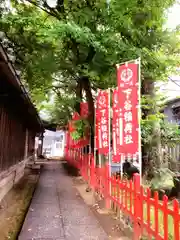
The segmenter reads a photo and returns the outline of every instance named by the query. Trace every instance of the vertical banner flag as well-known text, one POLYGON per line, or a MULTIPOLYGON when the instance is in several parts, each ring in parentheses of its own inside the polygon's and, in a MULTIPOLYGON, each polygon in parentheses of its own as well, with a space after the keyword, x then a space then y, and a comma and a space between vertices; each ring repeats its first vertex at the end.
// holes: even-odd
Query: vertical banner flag
POLYGON ((110 105, 109 96, 109 91, 99 91, 99 93, 97 97, 97 118, 96 118, 99 124, 98 125, 98 145, 99 153, 102 154, 107 155, 109 152, 109 143, 110 139, 109 132, 109 123, 110 119, 109 112, 110 105))
POLYGON ((98 149, 99 148, 98 145, 99 140, 98 135, 99 124, 98 117, 98 111, 97 106, 98 108, 97 103, 97 98, 95 101, 95 135, 94 139, 95 149, 98 149))
POLYGON ((73 145, 73 140, 71 136, 71 134, 75 129, 73 125, 73 121, 69 121, 69 127, 68 125, 69 133, 70 133, 68 137, 69 147, 71 148, 73 145))
POLYGON ((80 105, 80 115, 85 118, 88 117, 88 103, 86 102, 81 102, 80 105))
MULTIPOLYGON (((87 110, 88 112, 87 104, 83 104, 85 103, 81 104, 81 112, 83 116, 79 116, 79 113, 75 112, 72 117, 72 121, 69 122, 69 130, 71 133, 75 131, 76 130, 75 125, 75 121, 81 120, 82 118, 83 117, 85 118, 88 114, 87 110), (83 109, 85 106, 85 112, 84 109, 82 111, 82 107, 83 109)), ((71 147, 76 148, 81 148, 89 144, 90 136, 90 132, 89 134, 90 130, 88 126, 86 130, 85 129, 84 137, 80 139, 76 140, 73 140, 72 137, 70 137, 71 147)))
POLYGON ((65 151, 67 155, 67 152, 69 148, 69 138, 70 134, 68 130, 66 130, 65 133, 65 151))
MULTIPOLYGON (((80 120, 80 116, 78 112, 74 112, 72 118, 73 119, 69 122, 70 126, 69 128, 71 133, 75 131, 76 131, 75 122, 75 121, 80 120)), ((78 148, 79 146, 79 140, 73 140, 72 136, 70 136, 71 148, 78 148)))
POLYGON ((72 120, 79 120, 80 118, 80 116, 78 112, 74 112, 72 118, 72 120))
MULTIPOLYGON (((80 119, 80 116, 78 112, 74 112, 72 118, 73 121, 72 122, 74 132, 76 129, 75 128, 74 121, 76 121, 80 119)), ((74 148, 78 148, 78 146, 79 140, 73 140, 72 138, 72 147, 74 148)))
POLYGON ((120 162, 121 158, 120 153, 120 120, 120 115, 119 102, 118 89, 116 89, 113 91, 112 98, 112 108, 113 112, 112 127, 112 140, 113 156, 112 160, 115 164, 116 163, 120 162))
POLYGON ((138 107, 139 103, 138 90, 139 89, 138 84, 138 70, 139 65, 135 63, 129 63, 123 65, 117 66, 118 95, 119 97, 119 107, 120 113, 119 117, 120 125, 120 153, 125 154, 123 155, 128 156, 132 159, 137 159, 138 157, 140 139, 139 138, 139 123, 138 114, 139 112, 138 107))
MULTIPOLYGON (((88 110, 88 103, 86 102, 81 102, 80 105, 80 114, 82 118, 88 118, 89 111, 88 110)), ((84 138, 79 142, 81 146, 85 146, 89 144, 90 144, 90 129, 91 128, 87 127, 84 138)))

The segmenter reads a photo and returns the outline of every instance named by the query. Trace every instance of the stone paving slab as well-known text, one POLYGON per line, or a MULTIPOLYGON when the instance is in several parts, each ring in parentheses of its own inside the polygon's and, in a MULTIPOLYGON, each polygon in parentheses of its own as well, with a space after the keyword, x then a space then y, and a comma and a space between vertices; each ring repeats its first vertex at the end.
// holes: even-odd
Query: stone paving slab
POLYGON ((32 203, 29 209, 28 216, 28 217, 32 218, 30 217, 47 217, 58 218, 56 217, 61 216, 60 213, 60 211, 59 206, 52 204, 47 203, 43 204, 32 203))
POLYGON ((108 240, 108 237, 105 235, 100 226, 99 227, 96 225, 66 225, 64 228, 65 232, 65 236, 67 240, 100 240, 108 240))
POLYGON ((21 240, 21 239, 26 240, 27 239, 42 238, 40 237, 47 238, 56 238, 60 238, 60 239, 64 237, 64 232, 63 230, 61 221, 58 219, 50 217, 28 217, 27 220, 26 220, 19 238, 21 240))
MULTIPOLYGON (((64 238, 33 238, 33 240, 64 240, 64 238)), ((28 240, 32 240, 32 238, 28 238, 30 239, 26 239, 28 240)), ((118 238, 118 240, 119 240, 119 239, 118 238)))
POLYGON ((52 195, 48 196, 43 193, 44 194, 39 194, 35 195, 35 196, 32 201, 33 204, 49 204, 58 205, 58 197, 56 195, 52 195))
POLYGON ((18 238, 20 240, 82 240, 105 240, 109 238, 91 211, 81 198, 77 195, 76 191, 73 187, 72 179, 68 176, 67 176, 62 168, 60 163, 55 162, 51 162, 45 164, 41 174, 39 182, 31 203, 31 205, 28 212, 21 232, 18 238))

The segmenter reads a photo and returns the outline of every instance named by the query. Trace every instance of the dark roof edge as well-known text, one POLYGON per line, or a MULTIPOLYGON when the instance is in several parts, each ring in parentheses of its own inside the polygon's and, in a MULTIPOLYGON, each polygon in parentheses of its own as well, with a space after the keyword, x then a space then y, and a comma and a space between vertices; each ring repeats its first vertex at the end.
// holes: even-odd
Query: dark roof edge
POLYGON ((51 123, 45 120, 42 120, 43 125, 46 130, 48 130, 56 132, 58 124, 56 123, 51 123))
POLYGON ((13 65, 9 59, 9 58, 2 44, 0 42, 0 50, 3 56, 5 62, 6 62, 9 69, 11 71, 15 78, 17 84, 20 90, 21 92, 22 90, 23 95, 29 104, 29 106, 33 109, 34 113, 35 116, 37 121, 41 128, 42 126, 43 128, 43 123, 40 118, 36 109, 29 96, 29 95, 21 81, 13 65))

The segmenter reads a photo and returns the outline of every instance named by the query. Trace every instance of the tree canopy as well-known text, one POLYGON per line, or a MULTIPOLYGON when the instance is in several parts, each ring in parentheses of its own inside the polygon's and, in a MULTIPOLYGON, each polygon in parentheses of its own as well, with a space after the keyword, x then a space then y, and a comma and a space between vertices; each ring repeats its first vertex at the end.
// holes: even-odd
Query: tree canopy
POLYGON ((56 98, 56 101, 47 106, 54 119, 58 119, 62 124, 66 123, 73 109, 79 112, 79 103, 84 96, 88 102, 90 112, 89 121, 93 125, 94 114, 93 92, 98 90, 116 86, 116 73, 115 64, 140 57, 142 60, 141 76, 142 84, 142 103, 144 120, 146 120, 146 116, 155 112, 156 104, 152 104, 147 107, 147 103, 154 101, 152 97, 154 94, 154 82, 166 79, 168 75, 179 63, 179 48, 178 29, 170 31, 164 28, 164 24, 166 20, 168 8, 174 4, 175 0, 134 0, 130 1, 126 0, 118 1, 113 0, 109 1, 103 0, 99 1, 80 0, 68 1, 58 0, 54 6, 50 6, 46 0, 34 1, 36 0, 20 1, 12 0, 12 9, 4 11, 0 22, 2 31, 7 35, 3 40, 8 49, 13 49, 16 58, 15 63, 16 67, 21 73, 21 77, 29 90, 33 100, 40 109, 45 106, 44 103, 56 98))

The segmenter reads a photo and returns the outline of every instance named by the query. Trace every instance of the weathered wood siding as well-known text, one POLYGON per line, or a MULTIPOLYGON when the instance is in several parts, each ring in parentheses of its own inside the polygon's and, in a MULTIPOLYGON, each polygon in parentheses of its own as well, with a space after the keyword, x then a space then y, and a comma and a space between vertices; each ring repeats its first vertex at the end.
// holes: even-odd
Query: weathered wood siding
POLYGON ((18 118, 9 112, 8 111, 3 105, 0 105, 0 171, 5 170, 9 168, 11 166, 23 160, 24 159, 25 145, 26 129, 18 118))
POLYGON ((35 149, 35 136, 36 136, 35 132, 28 130, 28 156, 30 156, 35 152, 33 152, 35 149))

